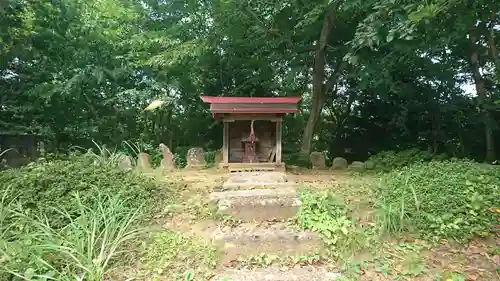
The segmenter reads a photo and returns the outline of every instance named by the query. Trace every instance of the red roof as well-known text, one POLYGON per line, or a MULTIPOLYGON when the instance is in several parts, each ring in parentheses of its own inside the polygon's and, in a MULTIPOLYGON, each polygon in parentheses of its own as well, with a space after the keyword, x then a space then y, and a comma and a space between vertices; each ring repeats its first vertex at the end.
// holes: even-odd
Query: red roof
POLYGON ((211 113, 215 114, 219 113, 246 114, 257 114, 255 113, 264 114, 278 114, 293 113, 297 113, 299 109, 273 109, 251 108, 233 108, 231 109, 211 109, 211 113))
POLYGON ((262 104, 275 104, 279 103, 292 104, 296 104, 300 101, 301 97, 221 97, 205 96, 201 96, 201 98, 205 103, 216 104, 230 104, 232 103, 237 104, 241 103, 262 104))
POLYGON ((210 110, 212 114, 279 114, 294 113, 298 112, 297 105, 301 98, 299 97, 220 97, 202 96, 201 99, 206 103, 210 103, 210 110))

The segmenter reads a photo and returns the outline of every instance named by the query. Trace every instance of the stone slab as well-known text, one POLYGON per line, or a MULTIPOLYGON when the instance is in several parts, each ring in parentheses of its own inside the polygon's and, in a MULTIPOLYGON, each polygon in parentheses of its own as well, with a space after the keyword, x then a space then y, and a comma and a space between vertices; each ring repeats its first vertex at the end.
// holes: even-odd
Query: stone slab
POLYGON ((267 189, 288 188, 296 188, 299 186, 298 185, 292 182, 264 182, 266 181, 260 182, 248 182, 240 183, 230 182, 226 181, 220 186, 221 190, 228 190, 249 189, 255 189, 262 188, 267 189))
POLYGON ((341 274, 336 272, 329 271, 321 267, 307 266, 305 267, 299 267, 290 269, 286 271, 283 271, 277 268, 268 268, 246 269, 228 269, 216 275, 211 281, 327 281, 340 280, 341 274))
POLYGON ((281 182, 285 182, 286 180, 286 174, 282 172, 268 171, 270 172, 242 172, 232 173, 229 178, 231 181, 231 179, 238 180, 260 180, 264 179, 272 181, 281 182))
POLYGON ((235 219, 245 221, 249 221, 284 220, 291 218, 297 213, 300 207, 301 203, 294 188, 283 188, 281 189, 264 189, 244 190, 217 192, 211 193, 211 198, 212 202, 217 201, 218 209, 221 214, 231 216, 235 219))
POLYGON ((321 239, 314 232, 298 230, 287 226, 286 223, 276 223, 269 226, 257 226, 250 224, 243 224, 235 228, 217 229, 212 235, 212 242, 223 250, 225 254, 222 261, 226 262, 240 258, 255 256, 263 253, 276 255, 291 256, 313 254, 322 249, 324 245, 321 239))
POLYGON ((223 183, 222 188, 225 190, 230 189, 234 189, 240 187, 263 187, 268 186, 279 185, 283 186, 287 184, 287 179, 285 173, 279 172, 240 172, 231 174, 227 180, 223 183))
POLYGON ((256 201, 254 200, 273 198, 296 198, 298 195, 296 189, 292 188, 282 188, 278 189, 266 189, 244 190, 236 190, 230 191, 214 192, 210 194, 210 201, 218 201, 224 199, 238 199, 247 201, 249 200, 256 201))

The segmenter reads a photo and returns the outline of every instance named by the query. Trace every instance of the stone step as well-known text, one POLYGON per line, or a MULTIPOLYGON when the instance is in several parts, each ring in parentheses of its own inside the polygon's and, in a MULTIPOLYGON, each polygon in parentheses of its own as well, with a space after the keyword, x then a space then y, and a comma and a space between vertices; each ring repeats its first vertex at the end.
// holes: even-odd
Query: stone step
POLYGON ((262 172, 269 171, 279 171, 283 172, 285 171, 285 167, 284 163, 279 164, 273 163, 259 162, 261 163, 220 163, 219 166, 221 168, 228 169, 231 173, 235 172, 239 172, 262 171, 262 172))
POLYGON ((214 188, 214 190, 222 191, 231 190, 241 190, 264 189, 269 189, 290 188, 296 189, 300 186, 292 182, 250 182, 240 183, 228 182, 226 181, 219 186, 214 188))
POLYGON ((278 268, 267 268, 245 269, 228 269, 216 275, 211 281, 327 281, 340 280, 341 274, 339 273, 328 271, 326 268, 311 266, 301 267, 294 268, 284 271, 278 268))
POLYGON ((277 171, 282 170, 282 168, 274 167, 230 167, 229 169, 228 167, 230 173, 241 172, 245 172, 264 171, 268 171, 272 172, 273 171, 277 171))
POLYGON ((224 215, 229 215, 238 220, 247 221, 262 221, 275 219, 280 220, 288 219, 294 216, 299 209, 301 203, 298 198, 297 191, 293 188, 280 188, 278 189, 264 189, 242 190, 215 192, 211 193, 210 198, 212 202, 217 202, 219 212, 224 215))
POLYGON ((213 232, 212 237, 213 244, 221 248, 224 253, 223 262, 228 262, 236 260, 240 258, 247 258, 261 254, 282 256, 313 255, 325 247, 323 241, 313 232, 300 230, 290 227, 285 223, 275 223, 267 225, 242 224, 234 228, 219 229, 213 232))
POLYGON ((230 175, 228 179, 221 184, 222 185, 216 188, 219 190, 228 190, 251 189, 261 188, 270 189, 288 187, 296 188, 295 183, 288 181, 285 173, 281 172, 238 172, 230 175))
POLYGON ((235 173, 231 173, 228 180, 239 181, 260 180, 264 179, 279 182, 286 182, 286 174, 282 172, 239 172, 235 173))
POLYGON ((237 189, 242 188, 247 189, 256 188, 271 187, 275 188, 280 187, 285 187, 293 185, 293 183, 288 183, 285 173, 279 172, 239 172, 231 175, 222 185, 223 190, 237 189))

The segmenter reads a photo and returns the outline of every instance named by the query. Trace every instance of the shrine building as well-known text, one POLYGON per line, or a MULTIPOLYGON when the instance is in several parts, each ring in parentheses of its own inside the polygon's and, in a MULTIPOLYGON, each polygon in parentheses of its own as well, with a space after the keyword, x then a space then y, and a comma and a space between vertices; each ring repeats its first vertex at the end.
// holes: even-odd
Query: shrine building
POLYGON ((284 114, 292 114, 298 112, 298 103, 301 97, 223 97, 201 96, 203 102, 210 104, 210 111, 214 119, 223 121, 223 144, 222 148, 223 160, 220 167, 232 170, 279 170, 284 169, 284 164, 282 161, 282 123, 284 114))

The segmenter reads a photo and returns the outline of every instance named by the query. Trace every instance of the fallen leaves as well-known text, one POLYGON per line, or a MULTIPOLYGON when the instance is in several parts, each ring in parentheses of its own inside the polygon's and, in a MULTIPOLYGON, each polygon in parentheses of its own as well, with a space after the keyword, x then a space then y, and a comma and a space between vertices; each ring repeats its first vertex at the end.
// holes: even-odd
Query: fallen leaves
POLYGON ((468 279, 466 280, 474 281, 478 280, 479 276, 478 274, 473 273, 469 273, 467 276, 468 279))
POLYGON ((491 257, 491 261, 498 267, 500 267, 500 255, 493 255, 495 256, 491 257))

